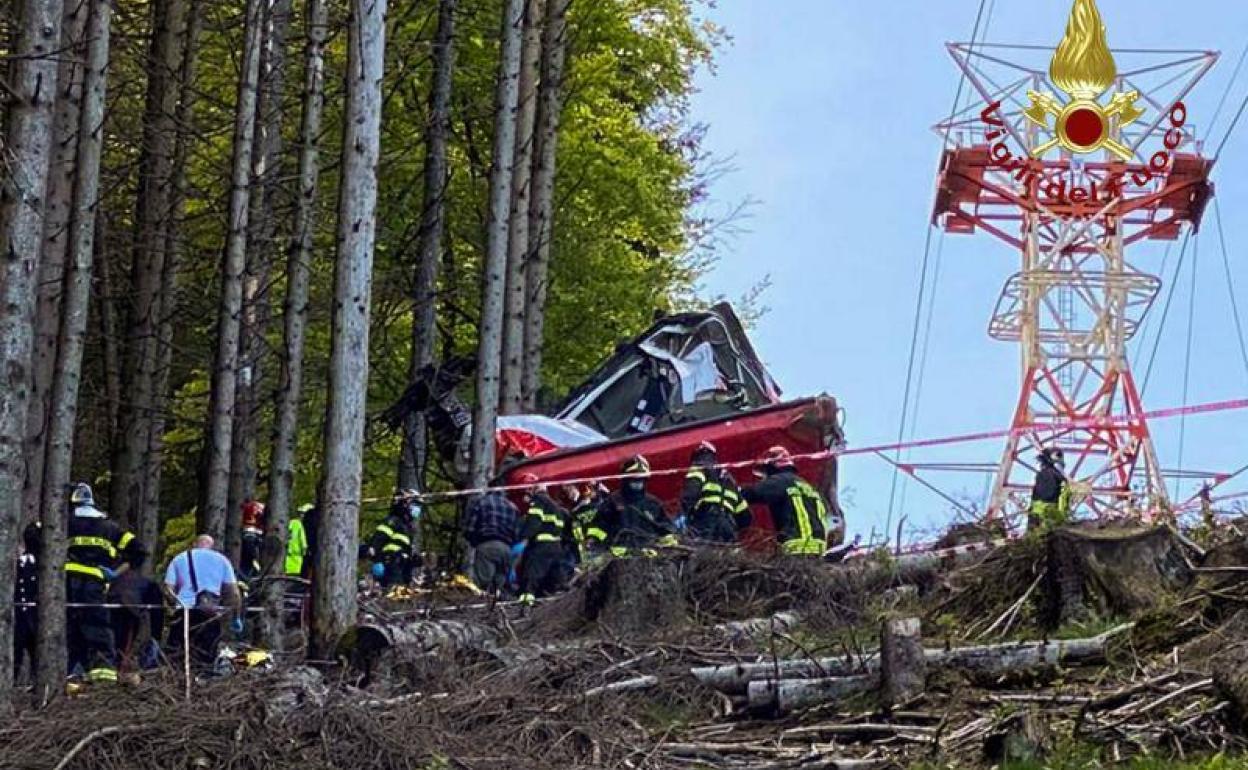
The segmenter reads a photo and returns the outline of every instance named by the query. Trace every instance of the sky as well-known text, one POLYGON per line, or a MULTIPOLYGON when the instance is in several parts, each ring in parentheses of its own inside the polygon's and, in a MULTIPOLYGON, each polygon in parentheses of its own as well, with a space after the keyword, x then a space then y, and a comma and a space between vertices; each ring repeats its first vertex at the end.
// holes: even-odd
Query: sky
MULTIPOLYGON (((902 0, 875 4, 845 0, 719 0, 704 15, 726 29, 732 40, 719 52, 715 69, 698 75, 692 119, 709 126, 705 148, 732 168, 714 186, 712 210, 723 211, 749 200, 748 216, 738 222, 702 288, 706 294, 740 297, 766 278, 771 282, 761 301, 769 308, 752 333, 756 347, 788 396, 832 393, 846 410, 848 442, 859 447, 897 440, 918 288, 941 140, 931 127, 948 117, 961 76, 944 44, 969 40, 980 0, 902 0)), ((988 235, 934 236, 930 262, 939 272, 934 284, 934 309, 918 393, 913 438, 930 438, 1007 427, 1019 390, 1019 348, 987 337, 987 325, 1004 282, 1018 269, 1018 254, 988 235)), ((1223 259, 1211 210, 1184 268, 1166 325, 1159 322, 1176 255, 1153 243, 1128 253, 1129 261, 1155 274, 1166 261, 1165 284, 1143 333, 1146 358, 1160 329, 1157 364, 1144 400, 1147 410, 1183 405, 1189 316, 1193 343, 1186 404, 1248 397, 1248 369, 1239 351, 1223 259)), ((1240 0, 1099 0, 1114 48, 1177 48, 1221 51, 1221 59, 1187 100, 1194 123, 1217 144, 1248 91, 1247 63, 1215 125, 1208 127, 1248 41, 1248 4, 1240 0)), ((1248 464, 1247 411, 1156 422, 1152 428, 1163 467, 1223 471, 1248 464)), ((1241 312, 1248 309, 1248 114, 1224 149, 1213 175, 1226 235, 1232 281, 1241 312)), ((1057 45, 1070 12, 1070 0, 986 0, 987 42, 1057 45)), ((882 459, 843 458, 840 477, 852 534, 884 529, 894 472, 882 459)), ((952 520, 951 506, 938 496, 912 483, 894 497, 894 524, 904 514, 909 538, 920 539, 952 520)), ((913 455, 913 461, 997 462, 1003 447, 999 440, 913 455)), ((929 478, 949 494, 983 500, 989 480, 983 475, 941 474, 929 478)), ((1247 479, 1227 486, 1225 492, 1248 491, 1247 479)), ((1189 483, 1179 490, 1184 499, 1194 491, 1189 483)))

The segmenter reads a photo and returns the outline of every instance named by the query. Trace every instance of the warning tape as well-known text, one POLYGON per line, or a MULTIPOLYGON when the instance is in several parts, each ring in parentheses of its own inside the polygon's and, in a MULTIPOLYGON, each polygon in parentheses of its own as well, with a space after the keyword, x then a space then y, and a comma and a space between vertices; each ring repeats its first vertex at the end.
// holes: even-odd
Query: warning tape
MULTIPOLYGON (((833 458, 876 454, 1022 436, 1035 431, 1048 432, 1128 427, 1142 425, 1146 422, 1187 416, 1248 409, 1248 399, 1236 399, 1181 407, 1176 407, 1129 415, 1083 418, 1057 423, 1034 422, 1014 428, 852 448, 844 447, 792 455, 792 460, 824 460, 833 458)), ((530 488, 531 484, 511 484, 420 494, 414 497, 424 503, 453 500, 493 492, 515 492, 530 488)), ((552 480, 544 483, 564 485, 578 485, 637 478, 640 474, 618 473, 552 480)), ((702 468, 727 470, 758 466, 758 459, 744 461, 717 463, 702 468)), ((655 477, 687 474, 688 467, 652 470, 644 477, 655 477)), ((359 504, 391 502, 390 496, 358 500, 359 504)))

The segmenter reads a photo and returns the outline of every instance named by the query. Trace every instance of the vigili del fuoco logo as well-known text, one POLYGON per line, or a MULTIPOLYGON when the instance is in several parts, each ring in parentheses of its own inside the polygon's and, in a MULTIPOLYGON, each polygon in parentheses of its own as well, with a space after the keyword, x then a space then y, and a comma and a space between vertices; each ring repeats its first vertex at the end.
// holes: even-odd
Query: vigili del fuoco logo
POLYGON ((1105 24, 1094 0, 1075 0, 1065 33, 1050 63, 1050 80, 1068 97, 1064 100, 1044 91, 1028 91, 1030 105, 1022 113, 1027 120, 1053 136, 1017 156, 1006 143, 1006 125, 1000 114, 1001 101, 991 102, 981 114, 992 165, 1013 174, 1014 179, 1048 203, 1069 204, 1107 204, 1123 195, 1128 186, 1144 187, 1170 167, 1173 153, 1183 142, 1188 109, 1181 100, 1170 108, 1162 148, 1154 153, 1144 167, 1127 168, 1135 157, 1135 149, 1122 141, 1122 130, 1138 121, 1146 111, 1137 105, 1139 91, 1115 91, 1106 101, 1105 97, 1118 78, 1117 65, 1108 44, 1105 24), (1046 175, 1037 160, 1059 147, 1079 157, 1106 150, 1120 165, 1099 186, 1093 181, 1086 187, 1072 186, 1064 173, 1046 175))

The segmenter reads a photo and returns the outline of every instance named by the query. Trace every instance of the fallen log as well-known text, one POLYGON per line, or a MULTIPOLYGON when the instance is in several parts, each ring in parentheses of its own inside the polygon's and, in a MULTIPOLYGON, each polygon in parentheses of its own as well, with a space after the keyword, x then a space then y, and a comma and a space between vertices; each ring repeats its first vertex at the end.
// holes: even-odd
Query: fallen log
POLYGON ((604 694, 641 690, 651 688, 657 685, 659 681, 657 677, 652 675, 648 675, 588 689, 582 695, 587 699, 604 694))
MULTIPOLYGON (((1093 661, 1103 656, 1106 645, 1111 638, 1130 629, 1133 625, 1125 624, 1095 637, 1083 639, 1004 643, 949 649, 924 649, 924 656, 929 667, 959 668, 984 673, 996 673, 1045 665, 1093 661)), ((745 692, 751 683, 767 680, 833 678, 878 672, 880 668, 879 652, 873 652, 855 661, 841 657, 758 662, 693 668, 690 673, 702 684, 732 694, 745 692)))
POLYGON ((339 642, 337 650, 339 657, 347 659, 353 667, 367 674, 382 656, 390 653, 413 658, 433 652, 459 652, 471 650, 485 650, 497 644, 502 638, 501 632, 489 626, 452 620, 433 621, 425 620, 408 620, 394 623, 375 623, 358 625, 347 632, 339 642))
POLYGON ((878 689, 880 682, 878 675, 810 679, 770 680, 751 682, 747 690, 748 704, 751 709, 763 711, 775 711, 783 713, 813 705, 840 700, 851 696, 878 689))

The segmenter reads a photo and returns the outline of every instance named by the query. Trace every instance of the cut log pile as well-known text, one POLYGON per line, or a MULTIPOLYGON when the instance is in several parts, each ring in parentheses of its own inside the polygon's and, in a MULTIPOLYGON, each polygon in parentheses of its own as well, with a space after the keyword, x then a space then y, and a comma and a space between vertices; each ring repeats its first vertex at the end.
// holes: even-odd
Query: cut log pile
POLYGON ((13 728, 0 728, 0 755, 20 766, 116 767, 154 768, 196 763, 277 770, 307 766, 436 767, 446 757, 476 768, 580 768, 790 770, 903 767, 921 760, 962 767, 987 767, 1011 760, 1037 761, 1070 741, 1097 743, 1108 760, 1140 753, 1187 756, 1240 751, 1248 747, 1248 616, 1237 612, 1248 600, 1248 573, 1199 573, 1198 557, 1161 530, 1056 534, 1071 552, 1055 560, 1050 542, 1011 543, 962 563, 942 557, 918 572, 898 567, 896 558, 872 558, 845 565, 761 561, 748 556, 690 554, 613 563, 566 594, 529 611, 508 603, 449 612, 379 611, 342 640, 343 667, 289 669, 201 686, 195 703, 183 703, 176 687, 154 699, 141 691, 94 693, 44 712, 20 715, 13 728), (1052 586, 1078 587, 1082 626, 1046 626, 1052 586), (1188 628, 1183 647, 1155 643, 1158 624, 1188 628), (1147 606, 1131 579, 1131 575, 1166 598, 1160 606, 1147 606), (1100 607, 1137 606, 1110 623, 1100 607), (993 569, 1009 576, 989 595, 993 569), (662 591, 674 591, 680 599, 662 605, 662 591), (156 747, 178 742, 177 756, 156 747))

